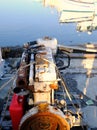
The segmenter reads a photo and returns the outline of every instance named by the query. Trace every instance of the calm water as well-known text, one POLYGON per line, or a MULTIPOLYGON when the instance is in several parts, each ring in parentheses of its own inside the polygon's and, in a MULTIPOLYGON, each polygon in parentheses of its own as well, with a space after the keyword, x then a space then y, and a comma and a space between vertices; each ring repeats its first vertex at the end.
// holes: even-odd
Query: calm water
POLYGON ((58 40, 60 44, 67 44, 65 45, 78 44, 88 42, 97 42, 97 31, 95 31, 90 35, 89 35, 85 32, 76 32, 76 24, 59 24, 58 17, 58 13, 56 9, 54 8, 48 7, 44 7, 42 3, 36 2, 32 0, 0 0, 0 46, 21 45, 26 42, 28 41, 32 41, 45 36, 56 37, 58 40))

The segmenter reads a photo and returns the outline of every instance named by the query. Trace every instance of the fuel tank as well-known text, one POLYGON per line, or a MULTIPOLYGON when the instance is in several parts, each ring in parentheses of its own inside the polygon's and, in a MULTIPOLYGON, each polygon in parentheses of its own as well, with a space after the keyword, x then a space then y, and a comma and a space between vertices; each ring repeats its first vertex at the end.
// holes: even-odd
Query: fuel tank
POLYGON ((9 110, 12 122, 13 130, 18 130, 20 122, 20 121, 24 114, 24 112, 25 106, 24 108, 25 101, 25 97, 23 96, 19 96, 15 94, 14 94, 10 105, 9 110))

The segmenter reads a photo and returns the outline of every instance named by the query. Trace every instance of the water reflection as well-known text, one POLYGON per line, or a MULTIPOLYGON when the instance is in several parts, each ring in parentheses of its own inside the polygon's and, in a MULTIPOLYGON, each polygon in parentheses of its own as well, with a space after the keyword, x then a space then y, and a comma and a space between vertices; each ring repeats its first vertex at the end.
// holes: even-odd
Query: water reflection
MULTIPOLYGON (((61 2, 63 0, 21 0, 0 0, 0 46, 20 45, 21 45, 26 42, 35 40, 38 38, 40 38, 45 36, 54 37, 58 40, 60 44, 70 45, 74 44, 83 44, 87 42, 92 42, 92 43, 97 41, 97 34, 95 30, 94 32, 93 30, 92 35, 88 35, 86 32, 82 33, 76 31, 76 27, 75 29, 76 24, 71 22, 70 24, 60 24, 61 21, 60 20, 62 13, 61 7, 60 9, 58 3, 58 1, 60 5, 62 5, 61 2), (52 4, 51 6, 50 1, 52 2, 52 4)), ((90 4, 94 3, 89 0, 87 0, 84 0, 90 4)), ((79 0, 74 0, 77 1, 79 0)), ((64 19, 65 21, 65 16, 64 19)))
POLYGON ((59 22, 62 23, 67 23, 76 22, 77 24, 77 26, 76 30, 82 32, 88 32, 90 35, 93 30, 97 30, 97 0, 60 0, 62 1, 58 0, 44 0, 43 3, 44 1, 44 6, 49 6, 53 7, 57 9, 59 13, 59 22))

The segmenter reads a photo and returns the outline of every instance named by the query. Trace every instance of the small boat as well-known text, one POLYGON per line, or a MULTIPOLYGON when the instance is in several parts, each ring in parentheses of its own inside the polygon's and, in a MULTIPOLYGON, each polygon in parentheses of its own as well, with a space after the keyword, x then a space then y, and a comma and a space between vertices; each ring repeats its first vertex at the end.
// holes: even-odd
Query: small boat
POLYGON ((84 0, 60 0, 62 1, 58 0, 45 0, 44 3, 45 6, 50 6, 56 8, 59 13, 59 23, 69 23, 73 22, 77 23, 77 31, 89 32, 90 33, 94 30, 96 30, 96 23, 97 19, 96 21, 97 13, 97 0, 93 0, 95 1, 91 0, 90 1, 84 0))
POLYGON ((81 12, 77 11, 70 11, 72 10, 68 11, 70 10, 67 11, 63 10, 60 14, 59 18, 59 22, 62 23, 71 23, 75 22, 75 23, 84 21, 88 21, 93 20, 94 16, 95 18, 94 12, 87 12, 79 11, 81 12))
POLYGON ((62 23, 76 23, 76 27, 77 25, 76 29, 77 31, 84 32, 92 33, 92 31, 97 30, 97 15, 93 13, 88 13, 78 12, 66 11, 62 11, 62 13, 60 15, 59 22, 62 23))
POLYGON ((86 1, 74 0, 60 0, 62 1, 58 0, 46 0, 44 1, 43 1, 45 6, 49 6, 54 7, 60 12, 64 10, 65 11, 79 11, 77 12, 81 11, 86 13, 87 12, 91 12, 89 13, 94 12, 96 3, 97 3, 97 0, 95 0, 91 2, 86 1))
POLYGON ((95 19, 88 21, 82 21, 77 23, 77 29, 75 30, 82 32, 88 32, 89 34, 93 33, 91 32, 97 30, 97 16, 95 17, 93 18, 95 19))
POLYGON ((76 23, 76 30, 82 32, 88 32, 89 34, 93 32, 91 31, 97 30, 97 15, 93 13, 88 13, 78 12, 66 11, 62 11, 62 13, 60 15, 59 22, 62 23, 76 23))

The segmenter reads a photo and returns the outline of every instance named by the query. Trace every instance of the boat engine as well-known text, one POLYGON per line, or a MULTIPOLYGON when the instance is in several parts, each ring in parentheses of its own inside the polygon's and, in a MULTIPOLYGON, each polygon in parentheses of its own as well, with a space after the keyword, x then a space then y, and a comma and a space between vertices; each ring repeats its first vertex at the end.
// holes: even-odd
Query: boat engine
POLYGON ((78 113, 78 115, 67 109, 67 103, 64 99, 60 100, 56 98, 55 99, 55 94, 60 88, 59 80, 61 83, 61 80, 58 74, 58 69, 55 63, 55 58, 54 58, 57 53, 57 41, 56 39, 52 39, 46 37, 46 38, 42 39, 38 39, 37 42, 28 43, 24 45, 24 51, 21 59, 20 66, 17 73, 16 86, 14 89, 14 95, 11 103, 9 108, 12 121, 13 127, 14 130, 43 130, 69 130, 74 126, 80 126, 81 124, 81 118, 78 113))

